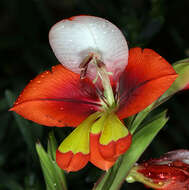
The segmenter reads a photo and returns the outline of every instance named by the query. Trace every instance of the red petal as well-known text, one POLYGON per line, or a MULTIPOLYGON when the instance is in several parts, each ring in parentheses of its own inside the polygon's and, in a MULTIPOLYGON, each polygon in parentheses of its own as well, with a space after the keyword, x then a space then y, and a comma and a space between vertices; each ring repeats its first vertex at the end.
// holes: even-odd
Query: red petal
POLYGON ((88 163, 89 159, 89 154, 85 154, 87 155, 81 153, 81 152, 74 154, 70 151, 65 153, 61 153, 61 152, 57 150, 56 153, 56 161, 58 165, 60 168, 69 172, 72 171, 77 171, 81 169, 88 163))
POLYGON ((39 75, 27 85, 17 100, 14 105, 10 110, 14 111, 27 119, 31 120, 40 124, 50 126, 59 126, 57 127, 66 126, 76 126, 89 115, 94 112, 98 109, 98 98, 95 89, 94 85, 87 79, 80 80, 80 76, 66 69, 61 65, 56 66, 52 67, 52 71, 46 71, 39 75))
POLYGON ((121 119, 135 114, 144 109, 158 98, 169 88, 176 78, 177 76, 172 66, 168 62, 155 52, 153 50, 147 49, 142 50, 141 48, 131 48, 129 56, 129 61, 125 71, 121 78, 119 91, 120 95, 120 109, 118 110, 118 114, 121 119))
POLYGON ((130 146, 132 141, 132 137, 131 134, 130 134, 125 137, 120 139, 119 140, 110 142, 108 145, 103 145, 99 143, 99 149, 100 153, 103 157, 104 159, 109 160, 113 160, 117 159, 120 155, 126 152, 130 146))
POLYGON ((104 170, 108 171, 107 170, 112 167, 116 160, 116 159, 109 161, 104 159, 101 155, 99 151, 99 142, 100 134, 92 134, 91 132, 90 137, 90 162, 92 163, 99 168, 103 170, 104 170))

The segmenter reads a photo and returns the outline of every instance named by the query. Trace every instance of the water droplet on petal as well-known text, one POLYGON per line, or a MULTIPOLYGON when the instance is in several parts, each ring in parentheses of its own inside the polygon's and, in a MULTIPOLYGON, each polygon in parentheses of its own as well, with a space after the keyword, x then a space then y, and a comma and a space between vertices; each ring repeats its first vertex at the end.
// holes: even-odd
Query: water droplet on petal
POLYGON ((164 179, 164 174, 162 173, 160 173, 159 176, 161 179, 164 179))
POLYGON ((92 107, 89 108, 91 109, 89 110, 94 111, 94 108, 92 107))
POLYGON ((160 182, 157 184, 162 185, 163 185, 163 182, 160 182))
POLYGON ((150 171, 148 174, 148 176, 151 176, 152 175, 150 171))

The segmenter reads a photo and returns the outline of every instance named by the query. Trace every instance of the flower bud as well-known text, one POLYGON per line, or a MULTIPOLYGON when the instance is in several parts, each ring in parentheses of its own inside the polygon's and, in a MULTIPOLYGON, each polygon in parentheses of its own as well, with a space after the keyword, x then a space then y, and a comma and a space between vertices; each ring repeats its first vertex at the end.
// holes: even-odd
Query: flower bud
POLYGON ((178 150, 170 152, 169 152, 163 155, 161 158, 157 159, 153 159, 140 164, 132 168, 132 169, 129 175, 126 180, 129 182, 139 181, 147 186, 158 190, 162 189, 163 190, 187 190, 189 187, 189 150, 178 150))

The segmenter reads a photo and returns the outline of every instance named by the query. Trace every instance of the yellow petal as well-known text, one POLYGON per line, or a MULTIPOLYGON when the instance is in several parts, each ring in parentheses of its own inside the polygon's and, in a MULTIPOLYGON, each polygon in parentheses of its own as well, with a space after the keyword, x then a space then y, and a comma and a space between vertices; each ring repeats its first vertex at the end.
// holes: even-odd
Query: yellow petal
POLYGON ((94 122, 100 115, 100 114, 101 113, 97 112, 91 115, 78 126, 60 145, 58 149, 60 152, 65 153, 70 151, 74 154, 80 152, 84 154, 88 154, 89 152, 89 136, 90 128, 94 122))
POLYGON ((105 145, 109 144, 112 141, 116 141, 122 138, 127 136, 129 133, 128 129, 124 126, 124 125, 119 119, 116 114, 112 113, 110 114, 109 114, 105 122, 104 121, 104 125, 101 136, 100 137, 100 144, 105 145))

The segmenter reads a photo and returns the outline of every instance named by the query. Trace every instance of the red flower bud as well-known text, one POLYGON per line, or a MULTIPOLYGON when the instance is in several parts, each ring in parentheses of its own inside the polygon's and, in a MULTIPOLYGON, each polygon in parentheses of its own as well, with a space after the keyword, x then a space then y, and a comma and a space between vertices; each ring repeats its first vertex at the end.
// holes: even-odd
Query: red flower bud
POLYGON ((135 172, 137 171, 138 175, 140 175, 140 179, 143 175, 143 181, 139 180, 148 186, 158 190, 162 189, 163 190, 188 190, 189 188, 189 150, 176 150, 178 151, 167 152, 169 153, 162 155, 164 156, 158 159, 153 159, 143 163, 135 167, 135 172), (146 181, 147 183, 144 182, 146 181))

